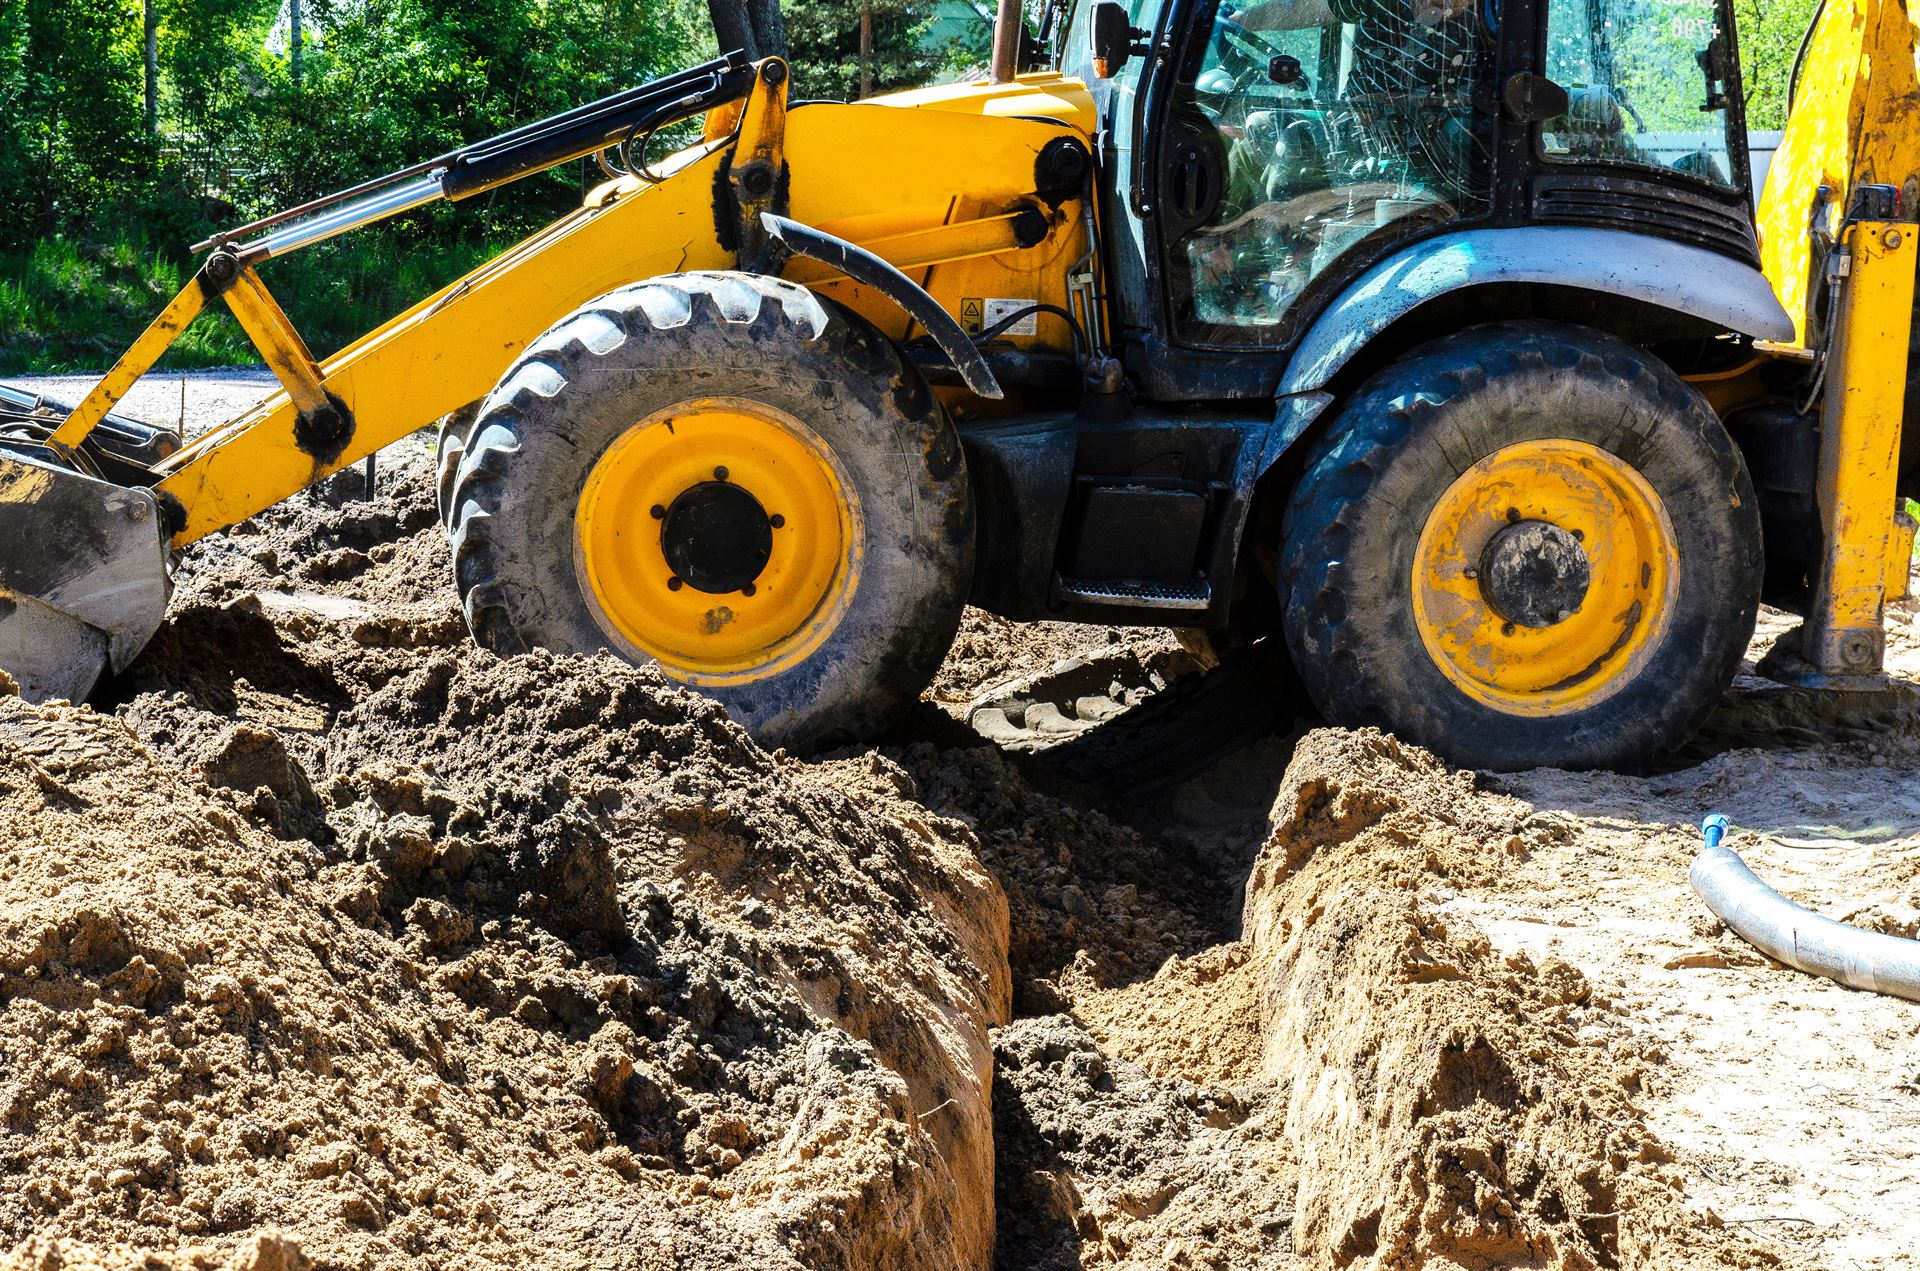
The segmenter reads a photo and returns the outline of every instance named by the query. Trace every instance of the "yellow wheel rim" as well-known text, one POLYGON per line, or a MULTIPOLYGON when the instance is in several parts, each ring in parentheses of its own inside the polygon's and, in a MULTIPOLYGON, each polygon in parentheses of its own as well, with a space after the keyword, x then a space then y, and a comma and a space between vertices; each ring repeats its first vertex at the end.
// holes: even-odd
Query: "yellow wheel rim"
POLYGON ((843 616, 859 577, 863 538, 859 501, 846 474, 826 443, 800 420, 765 404, 729 398, 701 398, 656 411, 623 433, 596 462, 583 487, 576 514, 576 563, 599 626, 625 651, 656 662, 677 679, 708 687, 748 682, 788 669, 819 649, 843 616))
POLYGON ((1416 547, 1412 583, 1415 620, 1427 652, 1446 678, 1472 698, 1510 715, 1537 716, 1586 708, 1621 690, 1644 667, 1670 622, 1678 580, 1674 532, 1658 494, 1634 468, 1605 450, 1582 442, 1556 439, 1510 444, 1476 463, 1449 486, 1432 509, 1416 547))

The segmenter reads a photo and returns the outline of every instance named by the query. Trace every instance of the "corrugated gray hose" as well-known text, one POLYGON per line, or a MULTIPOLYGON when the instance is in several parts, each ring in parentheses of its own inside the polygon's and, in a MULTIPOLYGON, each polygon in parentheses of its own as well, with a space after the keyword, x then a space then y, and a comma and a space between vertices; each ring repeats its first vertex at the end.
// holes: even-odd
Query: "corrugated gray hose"
POLYGON ((1726 817, 1715 813, 1703 821, 1704 844, 1691 865, 1690 884, 1711 910, 1737 934, 1769 956, 1792 967, 1853 987, 1920 1001, 1920 941, 1864 930, 1829 919, 1788 901, 1757 877, 1735 852, 1720 843, 1729 824, 1726 817))

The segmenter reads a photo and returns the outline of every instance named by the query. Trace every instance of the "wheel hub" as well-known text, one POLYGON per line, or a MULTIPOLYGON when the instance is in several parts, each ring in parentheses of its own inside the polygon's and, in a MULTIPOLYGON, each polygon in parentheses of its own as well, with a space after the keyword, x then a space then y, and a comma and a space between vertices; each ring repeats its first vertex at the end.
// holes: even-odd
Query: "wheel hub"
POLYGON ((1578 536, 1544 520, 1522 520, 1503 528, 1489 541, 1483 553, 1479 573, 1481 591, 1489 605, 1505 620, 1532 628, 1545 628, 1566 620, 1582 608, 1591 582, 1591 564, 1578 536))
POLYGON ((662 550, 675 576, 697 590, 709 594, 733 593, 751 587, 768 565, 773 546, 773 529, 770 517, 757 498, 743 487, 723 480, 711 480, 689 487, 671 502, 661 523, 662 550))
POLYGON ((736 398, 692 398, 653 410, 614 440, 589 471, 575 510, 576 568, 598 624, 631 660, 652 660, 677 679, 709 687, 743 683, 780 673, 810 656, 832 633, 850 604, 861 573, 863 523, 857 493, 829 446, 802 421, 767 403, 736 398))
POLYGON ((1429 512, 1415 548, 1411 581, 1413 618, 1426 652, 1444 677, 1470 697, 1505 714, 1534 717, 1588 708, 1628 685, 1658 648, 1672 617, 1679 578, 1677 539, 1660 497, 1634 466, 1598 446, 1572 439, 1554 438, 1511 443, 1476 461, 1442 492, 1429 512))

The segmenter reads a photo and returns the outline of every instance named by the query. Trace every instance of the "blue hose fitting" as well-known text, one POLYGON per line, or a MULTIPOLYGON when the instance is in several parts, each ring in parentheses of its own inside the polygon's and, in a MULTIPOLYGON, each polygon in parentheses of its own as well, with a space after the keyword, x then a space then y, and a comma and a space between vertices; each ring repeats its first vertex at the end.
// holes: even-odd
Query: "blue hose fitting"
POLYGON ((1705 848, 1719 847, 1730 825, 1729 819, 1724 814, 1715 813, 1707 815, 1701 825, 1705 848))

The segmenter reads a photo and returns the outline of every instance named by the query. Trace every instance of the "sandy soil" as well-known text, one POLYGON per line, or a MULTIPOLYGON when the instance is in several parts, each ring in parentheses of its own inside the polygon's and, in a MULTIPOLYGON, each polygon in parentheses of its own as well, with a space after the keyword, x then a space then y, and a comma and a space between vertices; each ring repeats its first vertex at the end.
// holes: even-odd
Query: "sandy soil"
MULTIPOLYGON (((976 1267, 1906 1267, 1920 1242, 1920 1009, 1772 966, 1717 925, 1684 882, 1700 816, 1724 810, 1750 863, 1785 893, 1834 916, 1908 936, 1920 929, 1920 698, 1811 698, 1743 677, 1687 756, 1656 775, 1460 773, 1382 735, 1294 725, 1271 666, 1208 676, 1169 631, 1017 625, 974 613, 923 709, 881 744, 809 760, 768 756, 702 700, 608 659, 493 659, 466 647, 427 479, 424 437, 384 455, 377 498, 305 495, 189 555, 169 627, 93 708, 0 706, 0 1251, 6 1270, 150 1266, 248 1271, 437 1265, 976 1267)), ((1908 605, 1890 623, 1891 662, 1920 679, 1920 622, 1908 605)), ((233 381, 190 394, 188 431, 233 413, 233 381)), ((1756 656, 1788 622, 1766 614, 1756 656)))

